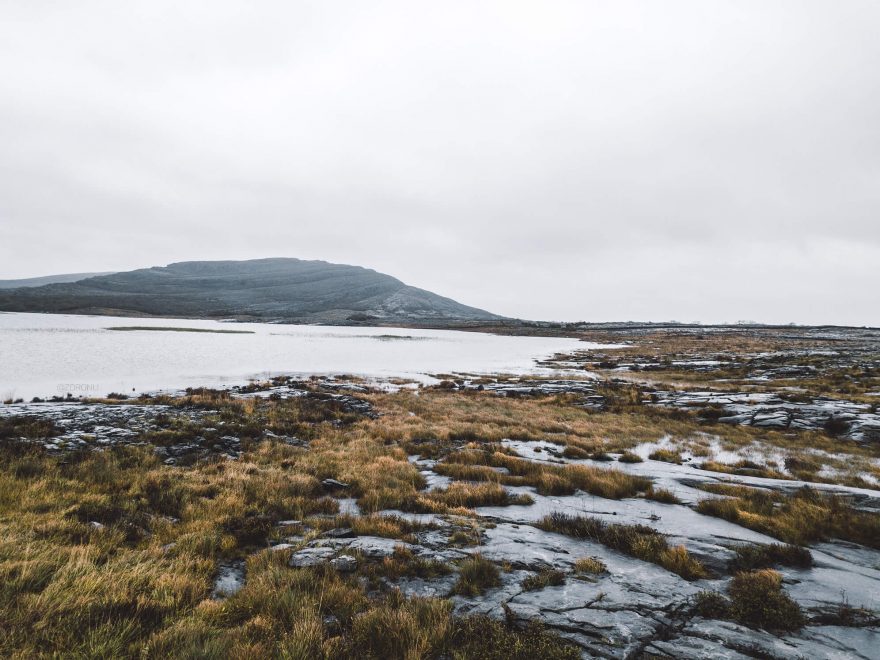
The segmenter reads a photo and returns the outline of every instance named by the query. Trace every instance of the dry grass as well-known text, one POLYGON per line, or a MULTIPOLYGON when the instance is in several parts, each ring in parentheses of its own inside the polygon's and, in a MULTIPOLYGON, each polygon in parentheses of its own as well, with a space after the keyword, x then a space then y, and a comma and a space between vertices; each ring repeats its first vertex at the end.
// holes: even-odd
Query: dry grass
POLYGON ((651 487, 645 493, 645 498, 651 500, 661 503, 668 504, 680 504, 681 500, 671 491, 667 489, 657 488, 651 487))
POLYGON ((484 558, 480 554, 476 554, 460 563, 458 580, 452 590, 452 594, 474 597, 480 595, 490 588, 501 586, 500 572, 497 566, 492 562, 484 558))
POLYGON ((661 448, 654 451, 649 454, 648 459, 677 464, 682 464, 682 457, 680 453, 674 450, 661 448))
POLYGON ((650 487, 651 481, 645 478, 628 474, 618 470, 582 465, 555 465, 531 461, 515 456, 495 445, 481 447, 470 445, 465 449, 450 454, 445 461, 437 464, 434 471, 455 478, 467 478, 514 485, 527 485, 535 487, 538 493, 545 495, 570 495, 579 490, 595 495, 612 499, 635 496, 650 487), (497 468, 505 470, 502 474, 497 468))
MULTIPOLYGON (((336 502, 324 496, 313 473, 299 472, 299 449, 262 442, 238 461, 207 462, 183 469, 163 466, 148 449, 137 448, 91 453, 59 460, 33 449, 14 455, 0 455, 0 619, 0 655, 7 657, 335 657, 421 657, 452 653, 462 634, 475 653, 491 654, 472 633, 473 623, 451 616, 448 602, 436 599, 404 599, 370 600, 360 583, 323 568, 290 569, 284 552, 257 551, 279 532, 278 519, 304 519, 319 532, 325 526, 351 526, 359 532, 404 539, 420 527, 398 518, 341 516, 325 519, 313 515, 336 512, 336 502), (211 600, 211 587, 219 560, 247 558, 247 582, 241 591, 222 602, 211 600)), ((390 576, 443 574, 447 567, 400 551, 376 566, 390 576)), ((549 645, 567 657, 564 644, 544 633, 528 634, 505 629, 496 631, 509 645, 535 653, 549 645)), ((478 569, 464 569, 468 584, 485 583, 485 575, 478 569)))
POLYGON ((651 528, 639 525, 608 524, 594 517, 574 516, 556 512, 539 521, 538 528, 596 542, 638 559, 656 564, 689 580, 701 579, 708 575, 704 566, 697 560, 692 558, 683 546, 669 547, 663 535, 651 528))
POLYGON ((700 513, 722 518, 740 525, 769 535, 791 544, 802 545, 833 538, 849 541, 874 548, 880 548, 880 515, 856 510, 839 497, 826 495, 805 487, 788 496, 742 486, 706 485, 703 489, 730 497, 719 499, 707 499, 699 502, 697 509, 700 513))
POLYGON ((395 581, 403 577, 414 577, 429 579, 449 574, 452 569, 446 564, 440 561, 415 556, 407 547, 402 545, 396 547, 392 556, 383 558, 380 562, 360 562, 358 570, 360 574, 367 576, 374 588, 380 588, 379 577, 395 581))
POLYGON ((702 463, 699 467, 704 470, 729 474, 760 477, 776 479, 791 479, 791 477, 779 471, 763 465, 747 460, 741 460, 732 464, 728 464, 710 460, 702 463))
POLYGON ((728 586, 732 602, 730 612, 734 619, 750 627, 781 631, 790 631, 799 629, 806 623, 799 606, 782 590, 782 581, 779 573, 770 569, 738 573, 728 586))
POLYGON ((488 392, 451 392, 438 389, 422 390, 418 396, 411 392, 377 395, 369 397, 384 413, 381 419, 373 422, 371 431, 384 440, 406 443, 413 453, 429 454, 441 447, 469 442, 496 443, 508 438, 536 441, 550 441, 587 452, 623 450, 644 442, 656 441, 666 435, 684 437, 699 430, 699 424, 689 417, 681 418, 662 410, 641 407, 626 414, 611 412, 591 412, 575 406, 577 398, 568 396, 533 398, 500 397, 488 392))
POLYGON ((595 575, 603 573, 607 571, 607 567, 603 561, 593 557, 585 557, 576 560, 573 567, 576 573, 583 574, 588 574, 595 575))
MULTIPOLYGON (((182 397, 151 399, 171 406, 168 423, 141 438, 148 445, 51 457, 30 441, 53 436, 55 428, 36 419, 0 420, 0 621, 0 657, 331 657, 570 658, 578 653, 533 625, 522 631, 500 622, 454 617, 445 599, 406 599, 395 593, 379 599, 364 586, 409 576, 431 579, 449 568, 399 549, 387 560, 361 563, 357 574, 347 577, 324 568, 290 569, 284 552, 267 551, 266 546, 290 533, 277 525, 280 520, 301 520, 308 539, 332 527, 351 527, 357 533, 411 541, 423 527, 401 518, 372 515, 385 509, 470 514, 473 506, 527 504, 526 497, 509 494, 508 486, 530 486, 544 494, 571 494, 580 490, 609 499, 649 494, 651 480, 596 466, 537 464, 512 455, 495 444, 504 438, 551 441, 596 456, 662 437, 690 438, 700 429, 695 419, 637 409, 632 389, 616 392, 618 412, 594 413, 575 407, 571 398, 518 399, 435 390, 365 395, 383 416, 375 420, 347 411, 337 403, 304 398, 285 401, 240 399, 201 389, 182 397), (210 458, 172 467, 162 464, 149 444, 170 445, 204 436, 208 444, 221 434, 240 437, 243 453, 238 461, 210 458), (211 599, 211 589, 219 563, 246 559, 247 584, 224 602, 211 599), (428 492, 418 468, 407 460, 410 452, 442 458, 437 470, 459 480, 446 489, 428 492), (358 499, 365 516, 339 516, 337 503, 320 485, 328 477, 351 484, 346 494, 358 499), (309 449, 262 439, 266 431, 307 441, 309 449), (202 423, 177 420, 173 411, 200 410, 202 423)), ((794 537, 798 529, 862 542, 880 537, 872 517, 822 499, 771 500, 771 507, 747 491, 716 506, 740 523, 794 537), (770 515, 770 507, 783 512, 779 521, 770 515)), ((690 580, 704 576, 706 570, 682 548, 670 548, 662 535, 649 528, 552 517, 547 528, 594 540, 631 556, 656 563, 690 580)), ((476 594, 499 583, 498 567, 478 555, 461 564, 456 590, 476 594)), ((479 543, 479 529, 467 533, 456 521, 453 543, 467 547, 479 543)), ((583 559, 574 568, 581 575, 604 571, 600 561, 583 559)))
POLYGON ((811 567, 813 562, 812 555, 808 549, 798 546, 786 544, 756 544, 752 545, 740 545, 735 548, 736 555, 730 563, 730 569, 735 572, 768 568, 780 565, 806 569, 811 567))
POLYGON ((533 591, 542 589, 548 586, 561 586, 565 584, 565 573, 555 569, 545 569, 537 573, 529 576, 522 581, 521 585, 524 591, 533 591))

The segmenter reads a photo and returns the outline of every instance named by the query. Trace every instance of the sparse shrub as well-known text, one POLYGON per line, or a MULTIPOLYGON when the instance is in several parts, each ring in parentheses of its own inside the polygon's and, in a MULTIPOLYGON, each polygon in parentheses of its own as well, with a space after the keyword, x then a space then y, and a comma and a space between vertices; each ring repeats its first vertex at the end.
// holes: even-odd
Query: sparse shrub
POLYGON ((461 563, 457 582, 452 589, 452 594, 474 597, 482 594, 486 589, 499 586, 501 582, 499 569, 494 563, 476 554, 461 563))
POLYGON ((478 615, 457 620, 448 647, 448 656, 454 660, 544 660, 577 660, 582 656, 578 648, 565 642, 557 636, 549 633, 537 622, 530 622, 523 630, 484 615, 478 615))
POLYGON ((812 564, 812 556, 808 548, 787 544, 773 544, 740 545, 735 548, 736 556, 730 561, 730 570, 735 571, 742 571, 769 568, 778 565, 789 566, 799 568, 809 568, 812 564))
POLYGON ((513 494, 497 483, 489 483, 472 484, 460 482, 454 482, 445 489, 432 491, 418 497, 412 503, 405 503, 401 506, 405 509, 428 512, 443 512, 445 507, 471 508, 481 506, 494 506, 527 505, 534 503, 533 498, 525 493, 513 494))
POLYGON ((730 615, 730 602, 721 594, 717 592, 704 590, 698 593, 695 598, 694 613, 705 618, 718 619, 727 619, 730 615))
POLYGON ((708 424, 713 424, 717 423, 719 419, 728 415, 727 411, 722 406, 716 405, 711 405, 700 409, 699 416, 700 420, 708 424))
POLYGON ((880 616, 870 610, 859 607, 853 607, 846 602, 842 602, 834 606, 824 610, 812 618, 811 623, 814 625, 824 625, 848 627, 877 627, 880 623, 880 616))
POLYGON ((540 520, 537 525, 541 529, 565 534, 573 537, 593 540, 630 556, 659 565, 679 575, 687 580, 701 579, 707 575, 705 568, 699 561, 691 557, 683 546, 669 547, 664 536, 652 528, 640 525, 607 524, 597 518, 582 516, 573 516, 559 512, 555 512, 540 520))
POLYGON ((659 558, 655 563, 672 572, 677 574, 686 580, 697 580, 707 577, 708 573, 702 563, 690 556, 686 548, 682 544, 674 547, 661 550, 659 558))
POLYGON ((829 538, 837 538, 880 549, 880 514, 856 510, 839 497, 820 493, 806 486, 788 496, 754 488, 719 485, 705 485, 704 490, 732 496, 727 499, 702 500, 698 503, 697 511, 704 514, 719 517, 780 539, 788 543, 802 545, 829 538))
POLYGON ((661 448, 654 451, 649 454, 649 459, 659 461, 678 464, 682 464, 682 455, 677 451, 661 448))
POLYGON ((459 529, 453 532, 449 539, 450 545, 458 547, 464 547, 478 545, 480 542, 480 537, 479 532, 462 530, 459 529))
POLYGON ((638 463, 643 462, 643 459, 638 455, 630 451, 625 451, 618 457, 618 461, 622 463, 638 463))
POLYGON ((825 423, 823 426, 824 431, 829 435, 833 437, 840 437, 849 431, 851 425, 847 421, 832 415, 825 423))
POLYGON ((49 438, 58 435, 59 431, 53 421, 27 415, 23 416, 0 417, 0 440, 10 440, 17 441, 20 437, 29 440, 37 440, 49 438))
POLYGON ((667 489, 657 488, 649 488, 645 494, 645 498, 662 503, 669 504, 680 504, 681 500, 671 491, 667 489))
POLYGON ((578 459, 585 459, 590 458, 591 452, 584 449, 575 445, 567 445, 563 451, 563 456, 567 458, 578 459))
POLYGON ((540 590, 548 586, 560 586, 565 584, 565 574, 561 571, 553 569, 544 569, 537 573, 529 576, 524 579, 521 584, 522 588, 526 591, 540 590))
POLYGON ((805 454, 799 455, 789 455, 784 460, 785 469, 795 475, 802 475, 807 476, 812 475, 820 470, 823 466, 822 461, 816 456, 805 454))
POLYGON ((24 454, 17 458, 12 458, 10 466, 11 472, 16 478, 23 479, 32 479, 43 475, 46 469, 45 461, 41 460, 39 456, 32 454, 24 454))
POLYGON ((383 558, 379 563, 363 564, 360 571, 374 578, 380 576, 393 580, 406 576, 423 578, 427 579, 449 574, 452 570, 443 562, 415 556, 406 546, 396 546, 392 556, 383 558))
POLYGON ((417 598, 405 599, 394 591, 385 602, 353 618, 349 647, 350 657, 356 657, 380 660, 388 658, 419 658, 428 656, 434 650, 442 647, 452 623, 450 615, 451 605, 448 601, 431 598, 417 598))
MULTIPOLYGON (((543 464, 513 456, 501 451, 463 450, 450 455, 443 464, 477 464, 497 468, 505 468, 510 474, 491 473, 480 470, 470 473, 481 479, 488 479, 510 485, 532 485, 541 495, 572 495, 579 489, 594 495, 611 499, 619 499, 633 496, 647 489, 652 484, 649 479, 617 470, 585 465, 571 465, 559 466, 543 464)), ((438 471, 452 476, 465 473, 457 469, 442 468, 438 471)))
POLYGON ((607 567, 603 561, 593 557, 584 557, 575 561, 574 566, 575 572, 582 574, 600 574, 607 571, 607 567))
POLYGON ((759 464, 750 460, 744 459, 732 464, 721 463, 716 461, 711 460, 705 461, 698 466, 701 469, 709 471, 748 476, 753 476, 778 479, 789 479, 788 475, 784 474, 773 468, 759 464))
POLYGON ((728 589, 732 602, 730 612, 733 618, 749 627, 780 631, 794 631, 804 626, 805 620, 800 608, 782 589, 780 573, 770 569, 738 573, 732 580, 728 589))

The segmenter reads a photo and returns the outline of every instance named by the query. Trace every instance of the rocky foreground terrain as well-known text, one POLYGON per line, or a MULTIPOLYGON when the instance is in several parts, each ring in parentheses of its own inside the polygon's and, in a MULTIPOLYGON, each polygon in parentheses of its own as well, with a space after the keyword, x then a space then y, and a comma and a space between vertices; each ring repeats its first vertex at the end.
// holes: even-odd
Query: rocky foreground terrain
POLYGON ((0 631, 2 655, 66 654, 156 657, 340 657, 875 658, 880 645, 880 335, 871 330, 623 330, 584 335, 623 347, 554 357, 555 376, 541 379, 447 373, 433 387, 386 383, 382 388, 352 379, 275 380, 220 392, 198 390, 131 399, 13 402, 0 408, 0 572, 4 576, 0 616, 15 624, 0 631))

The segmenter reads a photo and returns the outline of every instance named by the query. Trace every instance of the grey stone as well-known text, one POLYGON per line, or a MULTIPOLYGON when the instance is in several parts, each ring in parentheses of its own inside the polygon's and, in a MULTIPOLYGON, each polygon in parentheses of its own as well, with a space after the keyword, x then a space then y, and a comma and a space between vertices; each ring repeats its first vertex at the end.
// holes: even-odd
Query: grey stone
POLYGON ((353 530, 350 528, 334 528, 324 532, 323 535, 328 538, 333 538, 338 539, 345 538, 349 538, 354 536, 353 530))
POLYGON ((357 559, 350 555, 340 555, 330 561, 330 565, 339 572, 347 573, 355 571, 357 568, 357 559))

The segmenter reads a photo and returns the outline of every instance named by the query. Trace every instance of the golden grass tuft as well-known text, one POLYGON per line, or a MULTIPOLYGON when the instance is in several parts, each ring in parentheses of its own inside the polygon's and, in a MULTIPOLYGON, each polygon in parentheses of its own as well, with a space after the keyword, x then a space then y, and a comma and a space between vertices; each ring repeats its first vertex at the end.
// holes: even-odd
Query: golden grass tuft
POLYGON ((537 524, 539 528, 597 542, 630 556, 659 565, 687 580, 697 580, 708 576, 706 569, 699 561, 691 557, 683 546, 669 547, 664 536, 652 528, 640 525, 608 524, 598 518, 585 516, 576 516, 555 512, 544 518, 537 524))
POLYGON ((600 559, 592 557, 584 557, 576 560, 574 564, 575 573, 597 575, 607 571, 607 566, 600 559))
POLYGON ((723 485, 704 485, 706 491, 731 496, 723 499, 706 499, 699 502, 697 508, 698 512, 724 519, 795 545, 803 545, 822 540, 836 538, 875 548, 880 548, 880 515, 854 509, 839 497, 820 493, 808 487, 801 488, 789 496, 764 490, 745 487, 727 487, 723 485))

